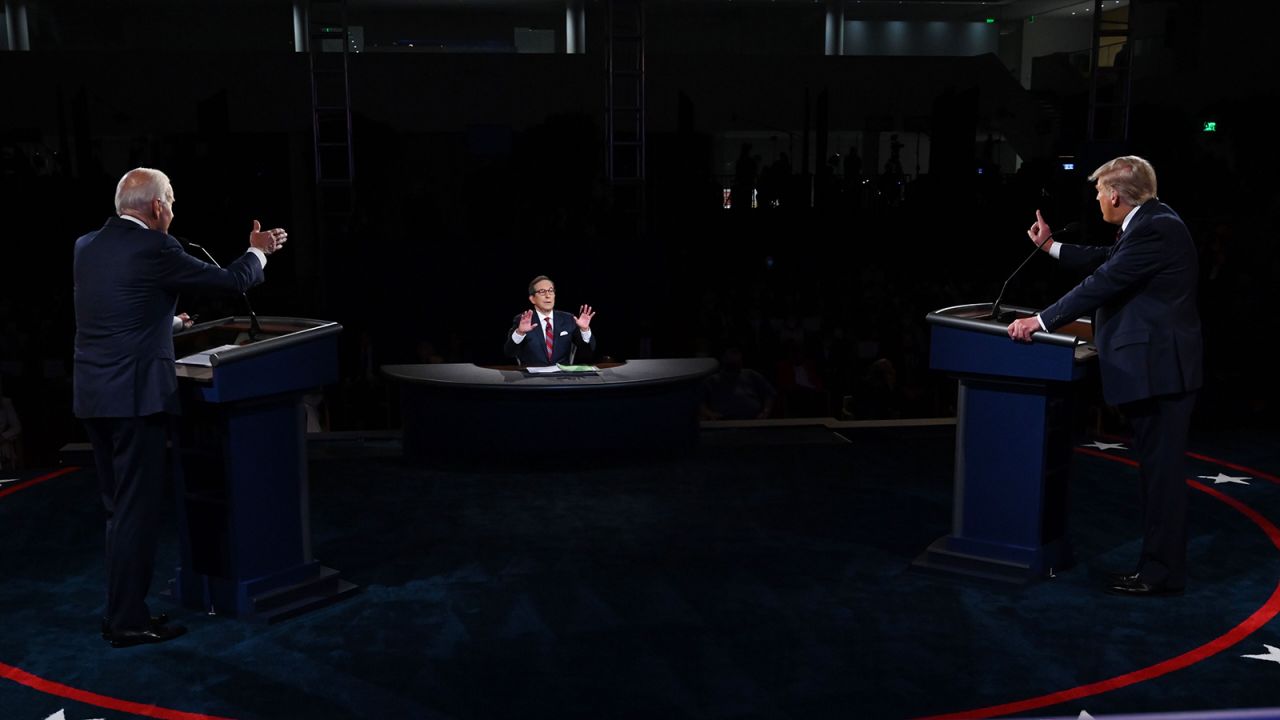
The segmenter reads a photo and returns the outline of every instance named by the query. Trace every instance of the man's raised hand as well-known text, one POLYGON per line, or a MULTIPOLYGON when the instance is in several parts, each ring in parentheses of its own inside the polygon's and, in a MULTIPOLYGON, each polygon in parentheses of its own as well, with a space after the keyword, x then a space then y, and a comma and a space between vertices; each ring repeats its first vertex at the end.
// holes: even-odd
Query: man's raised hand
POLYGON ((521 315, 517 325, 516 332, 523 336, 534 330, 533 315, 533 310, 526 310, 521 315))
POLYGON ((250 234, 250 245, 269 255, 282 247, 287 240, 287 232, 282 228, 275 228, 263 231, 260 223, 256 218, 253 222, 253 228, 250 234))
POLYGON ((575 322, 578 328, 583 331, 589 330, 591 321, 595 314, 590 305, 581 305, 579 315, 575 317, 575 322))

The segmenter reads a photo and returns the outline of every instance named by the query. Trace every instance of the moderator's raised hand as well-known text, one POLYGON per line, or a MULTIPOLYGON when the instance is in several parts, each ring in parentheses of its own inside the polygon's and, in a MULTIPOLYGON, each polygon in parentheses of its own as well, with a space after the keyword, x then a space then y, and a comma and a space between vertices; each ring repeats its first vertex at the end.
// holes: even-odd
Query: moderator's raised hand
POLYGON ((287 232, 282 228, 275 228, 263 231, 260 223, 256 218, 253 222, 253 228, 250 234, 250 245, 269 255, 281 248, 288 239, 287 232))
POLYGON ((534 329, 533 316, 533 310, 526 310, 520 317, 518 322, 516 331, 522 336, 529 333, 534 329))
POLYGON ((591 321, 595 314, 590 305, 581 305, 579 315, 575 317, 575 322, 580 330, 589 330, 591 321))

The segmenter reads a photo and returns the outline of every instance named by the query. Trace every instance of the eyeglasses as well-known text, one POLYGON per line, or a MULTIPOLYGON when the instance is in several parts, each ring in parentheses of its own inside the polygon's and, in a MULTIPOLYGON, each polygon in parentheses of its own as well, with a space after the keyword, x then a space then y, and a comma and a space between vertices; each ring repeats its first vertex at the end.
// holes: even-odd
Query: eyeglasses
POLYGON ((555 295, 556 291, 554 287, 550 288, 536 289, 533 294, 541 296, 555 295))

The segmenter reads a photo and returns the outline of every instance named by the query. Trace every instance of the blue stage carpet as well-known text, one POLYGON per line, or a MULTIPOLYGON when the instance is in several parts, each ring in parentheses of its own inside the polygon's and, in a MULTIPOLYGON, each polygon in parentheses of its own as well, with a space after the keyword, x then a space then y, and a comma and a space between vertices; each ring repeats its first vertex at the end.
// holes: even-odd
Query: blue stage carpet
MULTIPOLYGON (((363 588, 352 599, 276 626, 255 626, 155 602, 191 632, 165 645, 112 650, 97 635, 102 593, 101 518, 91 469, 22 485, 48 473, 30 472, 0 484, 0 619, 0 720, 177 718, 908 718, 942 714, 1047 716, 1280 706, 1280 663, 1277 586, 1280 571, 1280 444, 1272 432, 1200 433, 1193 438, 1191 584, 1182 597, 1123 599, 1102 593, 1104 571, 1131 567, 1138 551, 1135 476, 1122 449, 1077 452, 1073 466, 1070 525, 1079 563, 1052 579, 1017 588, 912 572, 910 560, 949 529, 953 428, 832 432, 812 429, 714 430, 689 457, 594 460, 559 469, 516 462, 528 450, 495 448, 499 461, 424 468, 388 457, 316 457, 311 464, 315 556, 363 588)), ((163 587, 175 563, 174 530, 166 528, 155 588, 163 587)))

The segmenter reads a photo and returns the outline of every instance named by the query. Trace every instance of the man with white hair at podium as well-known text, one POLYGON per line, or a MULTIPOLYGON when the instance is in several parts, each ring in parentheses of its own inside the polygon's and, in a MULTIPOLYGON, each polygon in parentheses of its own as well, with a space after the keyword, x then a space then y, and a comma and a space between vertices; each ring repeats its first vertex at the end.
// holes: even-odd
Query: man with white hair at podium
POLYGON ((75 338, 73 403, 75 415, 83 420, 93 448, 101 496, 106 512, 106 607, 102 621, 102 635, 114 648, 166 641, 182 635, 186 629, 151 615, 145 600, 150 586, 164 494, 163 485, 170 417, 179 412, 172 337, 178 293, 187 290, 241 293, 263 281, 266 257, 287 242, 287 233, 281 228, 264 231, 254 219, 247 252, 223 269, 190 256, 168 230, 173 219, 175 197, 169 178, 160 171, 139 167, 126 173, 118 183, 115 198, 117 214, 102 227, 79 238, 74 246, 75 338))

